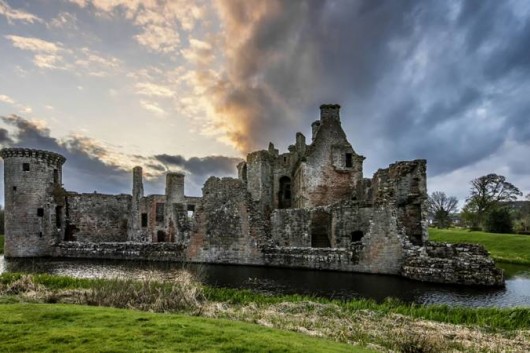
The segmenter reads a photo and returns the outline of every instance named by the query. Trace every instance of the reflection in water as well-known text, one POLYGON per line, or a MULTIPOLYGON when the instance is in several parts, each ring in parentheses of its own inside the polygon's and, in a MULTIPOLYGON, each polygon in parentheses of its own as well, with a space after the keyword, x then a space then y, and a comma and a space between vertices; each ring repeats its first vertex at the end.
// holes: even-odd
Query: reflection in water
POLYGON ((374 275, 353 273, 287 269, 265 267, 222 265, 206 265, 123 261, 101 260, 64 260, 36 259, 12 260, 6 261, 0 257, 0 271, 15 272, 47 273, 85 278, 118 277, 169 277, 173 271, 184 267, 195 274, 207 285, 236 288, 247 288, 269 293, 300 294, 320 296, 339 299, 368 298, 381 301, 388 297, 398 298, 403 301, 424 304, 442 304, 468 306, 494 306, 499 307, 530 306, 530 267, 510 265, 506 272, 510 275, 505 288, 488 288, 466 287, 423 283, 394 276, 374 275))

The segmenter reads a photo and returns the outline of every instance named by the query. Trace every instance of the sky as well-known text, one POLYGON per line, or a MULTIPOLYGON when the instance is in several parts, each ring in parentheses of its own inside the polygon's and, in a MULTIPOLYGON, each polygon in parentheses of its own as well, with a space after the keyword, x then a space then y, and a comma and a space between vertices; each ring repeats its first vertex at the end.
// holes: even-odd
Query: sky
POLYGON ((131 168, 137 165, 143 166, 147 193, 163 193, 163 175, 168 171, 186 172, 186 195, 200 195, 202 185, 209 176, 236 176, 235 165, 251 151, 267 148, 270 140, 284 153, 299 130, 310 139, 310 124, 319 118, 319 106, 324 103, 340 103, 342 124, 356 152, 365 156, 365 178, 399 160, 427 159, 428 192, 442 191, 463 201, 469 194, 471 180, 490 173, 502 174, 526 195, 530 192, 530 3, 526 0, 409 0, 83 0, 0 0, 0 146, 46 149, 63 154, 67 159, 62 172, 66 189, 80 192, 131 193, 131 168))

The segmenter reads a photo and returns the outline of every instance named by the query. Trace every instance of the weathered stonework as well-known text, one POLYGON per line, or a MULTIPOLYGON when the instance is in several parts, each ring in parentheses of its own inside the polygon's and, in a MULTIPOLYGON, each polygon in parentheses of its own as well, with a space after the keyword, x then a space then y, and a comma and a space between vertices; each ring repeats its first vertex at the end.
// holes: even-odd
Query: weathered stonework
POLYGON ((482 247, 469 245, 453 245, 428 242, 426 218, 426 160, 397 162, 377 171, 372 178, 363 178, 363 157, 355 152, 342 129, 339 105, 321 105, 320 119, 312 124, 312 136, 310 145, 302 133, 297 133, 295 140, 286 153, 280 153, 271 142, 268 149, 251 153, 237 166, 238 178, 210 178, 205 183, 202 197, 184 196, 185 175, 178 173, 167 173, 164 195, 144 195, 142 167, 133 168, 132 195, 78 194, 64 190, 61 184, 63 157, 51 152, 26 149, 5 149, 0 152, 5 161, 6 229, 6 257, 44 256, 244 264, 401 275, 415 280, 470 285, 503 285, 503 275, 482 247))

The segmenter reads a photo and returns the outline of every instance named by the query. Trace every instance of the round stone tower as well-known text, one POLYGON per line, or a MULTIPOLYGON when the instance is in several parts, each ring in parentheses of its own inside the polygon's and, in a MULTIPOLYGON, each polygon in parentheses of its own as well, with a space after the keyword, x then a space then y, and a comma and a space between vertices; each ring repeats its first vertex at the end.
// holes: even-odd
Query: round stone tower
POLYGON ((0 155, 4 160, 5 214, 5 247, 4 252, 6 257, 22 257, 45 256, 53 255, 54 245, 61 240, 64 233, 64 197, 62 193, 62 166, 66 160, 63 156, 52 152, 23 148, 8 148, 0 150, 0 155))

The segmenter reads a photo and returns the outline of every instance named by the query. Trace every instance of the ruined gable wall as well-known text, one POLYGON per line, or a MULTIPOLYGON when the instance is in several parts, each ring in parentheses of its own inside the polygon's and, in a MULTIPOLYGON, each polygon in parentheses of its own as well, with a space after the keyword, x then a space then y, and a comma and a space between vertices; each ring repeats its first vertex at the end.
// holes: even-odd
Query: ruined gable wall
POLYGON ((357 155, 347 140, 336 111, 337 117, 327 117, 323 115, 313 143, 307 149, 306 156, 296 172, 294 189, 298 197, 296 204, 300 207, 311 207, 328 205, 341 200, 348 200, 357 197, 357 189, 362 180, 362 162, 364 157, 357 155), (351 154, 351 166, 347 166, 346 154, 351 154))
POLYGON ((261 254, 258 248, 258 232, 252 231, 250 219, 252 212, 252 203, 244 182, 240 180, 231 178, 221 178, 212 177, 207 180, 203 189, 203 197, 202 201, 196 210, 195 217, 196 226, 190 239, 187 250, 190 261, 221 263, 262 264, 261 254))
POLYGON ((73 235, 75 240, 81 242, 123 242, 127 241, 127 227, 131 204, 131 195, 79 194, 75 193, 69 193, 67 197, 67 221, 70 227, 74 228, 73 235))

